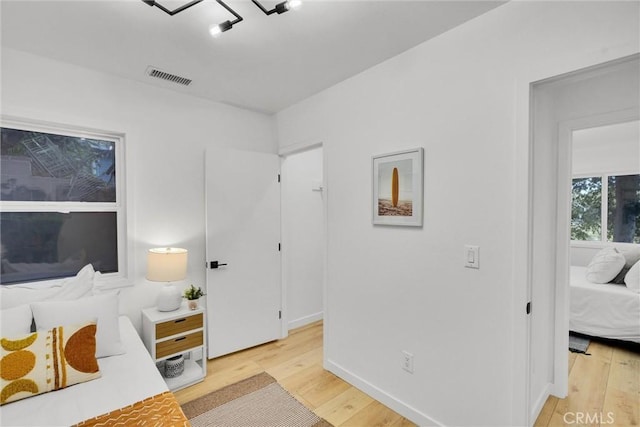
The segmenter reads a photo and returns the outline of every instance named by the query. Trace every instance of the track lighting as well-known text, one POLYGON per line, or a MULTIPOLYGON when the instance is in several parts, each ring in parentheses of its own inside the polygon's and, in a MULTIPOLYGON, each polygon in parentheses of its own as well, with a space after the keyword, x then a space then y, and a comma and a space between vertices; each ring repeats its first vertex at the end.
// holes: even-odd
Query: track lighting
POLYGON ((141 0, 150 6, 154 6, 160 9, 171 16, 172 16, 193 6, 203 1, 204 0, 194 0, 183 5, 173 10, 168 9, 158 2, 154 0, 141 0))
POLYGON ((220 0, 216 0, 219 4, 225 8, 229 12, 237 18, 232 21, 227 20, 217 25, 210 27, 209 31, 211 35, 215 37, 226 31, 227 31, 233 27, 233 25, 243 20, 243 18, 237 13, 222 1, 220 0))
MULTIPOLYGON (((232 28, 234 24, 240 22, 244 19, 226 4, 221 0, 216 0, 216 2, 222 6, 236 18, 232 21, 228 20, 216 25, 210 26, 209 31, 212 36, 216 36, 232 28)), ((173 10, 168 9, 157 1, 153 0, 141 0, 150 6, 155 6, 171 16, 183 11, 190 7, 203 1, 204 0, 194 0, 179 7, 173 10)))
POLYGON ((209 29, 210 34, 214 37, 218 36, 222 33, 232 28, 233 24, 228 20, 224 22, 216 25, 212 25, 209 29))
MULTIPOLYGON (((216 2, 222 6, 236 18, 233 20, 228 20, 216 25, 212 25, 209 29, 210 34, 215 37, 232 28, 236 23, 240 22, 244 19, 226 4, 221 0, 216 0, 216 2)), ((274 13, 281 14, 289 10, 298 8, 301 4, 301 0, 287 0, 277 4, 273 9, 269 10, 266 9, 256 0, 251 1, 262 10, 266 15, 270 15, 274 13)), ((181 12, 203 1, 204 0, 193 0, 173 10, 167 8, 155 0, 141 0, 146 4, 153 7, 154 6, 171 16, 181 12)))
POLYGON ((270 15, 274 13, 281 14, 289 10, 298 8, 301 4, 301 0, 288 0, 277 4, 273 9, 269 10, 265 8, 256 0, 251 1, 262 10, 266 15, 270 15))

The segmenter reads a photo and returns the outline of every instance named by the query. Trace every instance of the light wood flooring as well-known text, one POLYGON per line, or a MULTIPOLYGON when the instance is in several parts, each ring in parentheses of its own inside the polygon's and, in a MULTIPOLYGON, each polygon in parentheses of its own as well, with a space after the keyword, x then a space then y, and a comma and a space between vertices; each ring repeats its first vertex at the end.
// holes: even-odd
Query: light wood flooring
POLYGON ((315 413, 337 427, 346 426, 360 427, 391 426, 397 427, 416 426, 413 423, 322 368, 322 321, 291 331, 287 338, 208 361, 206 377, 204 381, 188 388, 175 392, 178 402, 182 404, 215 390, 262 372, 266 372, 276 379, 280 385, 315 413))
MULTIPOLYGON (((184 403, 227 385, 266 371, 303 404, 337 427, 416 426, 413 423, 322 368, 322 321, 291 331, 288 338, 208 361, 208 374, 204 381, 175 393, 179 402, 184 403)), ((589 356, 569 352, 569 396, 563 400, 553 397, 548 399, 535 423, 535 427, 578 426, 607 427, 623 427, 640 426, 640 352, 592 340, 588 350, 589 356), (578 413, 591 414, 592 420, 596 413, 602 422, 579 423, 574 416, 578 413), (613 424, 608 416, 612 412, 613 424)))
POLYGON ((583 426, 606 427, 628 427, 640 425, 640 354, 638 349, 631 349, 616 345, 595 341, 591 341, 587 351, 588 355, 569 353, 569 396, 561 400, 552 396, 548 398, 535 423, 535 427, 583 426))

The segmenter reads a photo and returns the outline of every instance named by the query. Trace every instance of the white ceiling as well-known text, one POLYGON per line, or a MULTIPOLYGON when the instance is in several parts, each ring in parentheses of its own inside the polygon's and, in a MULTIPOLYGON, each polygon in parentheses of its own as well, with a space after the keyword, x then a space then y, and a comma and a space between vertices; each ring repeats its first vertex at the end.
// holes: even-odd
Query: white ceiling
MULTIPOLYGON (((261 112, 274 113, 467 21, 500 5, 506 1, 358 0, 306 0, 299 10, 267 16, 248 0, 230 0, 225 2, 245 19, 215 39, 208 34, 209 25, 234 18, 213 0, 206 0, 172 17, 138 0, 74 0, 67 1, 1 0, 1 46, 25 51, 139 81, 261 112), (167 72, 192 79, 194 83, 186 87, 147 77, 144 71, 151 65, 167 72)), ((189 1, 159 0, 161 4, 171 9, 189 1)), ((276 2, 267 0, 262 3, 270 10, 276 2)))

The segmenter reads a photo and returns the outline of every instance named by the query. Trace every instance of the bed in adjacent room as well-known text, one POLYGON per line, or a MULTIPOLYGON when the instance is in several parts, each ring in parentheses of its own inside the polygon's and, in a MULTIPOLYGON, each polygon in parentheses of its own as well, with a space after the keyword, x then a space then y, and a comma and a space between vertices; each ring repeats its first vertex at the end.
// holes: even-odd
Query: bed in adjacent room
POLYGON ((571 266, 570 305, 570 331, 603 338, 640 342, 640 294, 623 285, 610 283, 598 284, 589 282, 586 278, 587 267, 571 266))
POLYGON ((640 343, 640 263, 635 255, 630 258, 629 253, 625 253, 626 261, 622 253, 612 248, 606 248, 596 255, 588 266, 571 266, 570 275, 570 307, 569 330, 575 332, 596 337, 640 343))

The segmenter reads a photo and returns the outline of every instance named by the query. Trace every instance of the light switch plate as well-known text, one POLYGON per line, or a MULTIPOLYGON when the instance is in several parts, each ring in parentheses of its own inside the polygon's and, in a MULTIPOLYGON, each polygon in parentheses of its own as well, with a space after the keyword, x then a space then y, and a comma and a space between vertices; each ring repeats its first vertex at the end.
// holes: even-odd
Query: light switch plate
POLYGON ((464 245, 464 253, 465 267, 478 269, 480 268, 479 259, 479 246, 469 245, 464 245))

